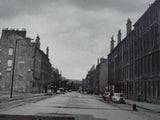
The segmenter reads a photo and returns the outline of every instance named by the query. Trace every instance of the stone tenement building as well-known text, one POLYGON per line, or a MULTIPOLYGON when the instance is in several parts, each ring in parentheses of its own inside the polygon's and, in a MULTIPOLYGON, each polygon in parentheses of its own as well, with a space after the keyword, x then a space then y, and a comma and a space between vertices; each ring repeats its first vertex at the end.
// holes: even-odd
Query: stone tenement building
POLYGON ((13 77, 13 91, 18 92, 43 92, 47 90, 47 86, 51 79, 51 69, 52 71, 51 65, 49 61, 48 54, 49 51, 47 47, 47 51, 46 55, 41 49, 40 51, 40 39, 38 35, 35 42, 33 42, 31 38, 26 37, 26 30, 22 29, 23 30, 18 30, 10 29, 12 30, 7 29, 3 29, 2 31, 2 35, 0 41, 0 90, 8 91, 11 89, 11 85, 12 75, 13 77), (13 68, 14 63, 15 63, 15 67, 13 68))
POLYGON ((99 93, 105 93, 103 92, 109 88, 107 88, 108 86, 108 59, 102 58, 100 58, 100 62, 97 66, 99 67, 99 93))
POLYGON ((83 86, 82 86, 82 90, 85 91, 87 91, 87 93, 92 94, 98 94, 99 92, 99 85, 98 76, 98 72, 95 67, 95 65, 92 66, 92 67, 88 72, 85 79, 83 81, 82 85, 85 85, 83 86))
POLYGON ((146 101, 151 102, 160 103, 160 1, 156 0, 147 10, 138 20, 134 25, 134 29, 132 31, 132 23, 130 19, 128 19, 127 26, 127 33, 126 37, 122 40, 121 39, 121 33, 119 30, 118 37, 118 43, 116 47, 114 49, 114 40, 112 36, 111 45, 111 51, 108 57, 109 73, 108 71, 109 77, 109 86, 110 90, 112 90, 116 92, 123 92, 127 98, 146 101))
POLYGON ((85 91, 86 91, 91 94, 100 94, 102 93, 107 89, 108 85, 108 60, 103 58, 101 58, 97 60, 97 64, 95 68, 95 66, 92 66, 92 67, 86 76, 86 77, 87 78, 83 79, 82 84, 82 90, 85 91))

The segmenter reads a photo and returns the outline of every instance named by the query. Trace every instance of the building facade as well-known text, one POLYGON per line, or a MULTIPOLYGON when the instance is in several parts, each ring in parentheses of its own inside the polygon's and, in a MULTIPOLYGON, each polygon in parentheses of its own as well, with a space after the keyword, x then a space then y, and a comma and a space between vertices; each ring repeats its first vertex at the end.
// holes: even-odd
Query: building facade
POLYGON ((99 69, 99 94, 104 93, 105 90, 108 90, 108 60, 104 58, 100 58, 99 69))
POLYGON ((82 91, 85 91, 90 94, 99 94, 99 86, 98 75, 98 71, 95 67, 95 66, 94 64, 88 72, 85 79, 83 81, 82 85, 85 85, 81 87, 83 88, 82 91))
POLYGON ((51 70, 51 65, 47 54, 46 54, 41 50, 40 49, 40 39, 38 35, 35 41, 34 41, 30 38, 26 37, 26 30, 24 29, 20 30, 8 29, 3 29, 0 41, 0 90, 7 91, 11 90, 11 84, 13 79, 13 91, 18 92, 42 92, 46 91, 46 84, 51 80, 49 76, 50 76, 51 70))
POLYGON ((117 42, 117 46, 112 48, 110 54, 108 55, 109 77, 109 82, 110 90, 117 92, 123 92, 127 98, 157 103, 160 103, 160 1, 156 0, 147 10, 138 20, 134 25, 134 29, 132 31, 132 23, 130 19, 129 18, 126 25, 127 29, 127 33, 126 37, 122 40, 121 41, 119 35, 118 38, 119 42, 117 42))
POLYGON ((90 94, 99 94, 104 93, 104 91, 108 89, 108 60, 104 58, 101 58, 97 60, 97 64, 95 68, 94 64, 91 69, 88 72, 85 79, 82 80, 82 91, 86 91, 90 94))

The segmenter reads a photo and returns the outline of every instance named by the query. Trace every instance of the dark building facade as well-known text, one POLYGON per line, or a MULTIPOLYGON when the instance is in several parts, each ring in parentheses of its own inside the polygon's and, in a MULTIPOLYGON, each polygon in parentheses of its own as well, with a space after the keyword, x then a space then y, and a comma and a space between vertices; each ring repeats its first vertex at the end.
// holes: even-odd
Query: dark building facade
POLYGON ((99 73, 98 75, 98 69, 95 68, 95 65, 92 66, 92 67, 88 72, 85 79, 83 81, 82 85, 85 85, 83 86, 82 86, 82 90, 85 91, 87 91, 87 93, 92 94, 99 94, 99 82, 98 77, 99 73))
POLYGON ((46 54, 41 50, 40 49, 40 39, 38 35, 35 41, 34 40, 33 42, 31 38, 26 37, 26 30, 24 29, 20 30, 10 29, 3 29, 2 31, 2 35, 0 41, 0 90, 5 91, 9 91, 11 88, 11 81, 13 77, 13 91, 18 92, 45 92, 47 89, 47 84, 52 80, 51 77, 51 64, 48 57, 48 49, 46 54))
POLYGON ((104 93, 104 91, 108 90, 108 60, 104 58, 100 58, 100 62, 98 66, 99 66, 99 76, 98 74, 99 78, 98 77, 99 80, 99 94, 104 93))
POLYGON ((45 53, 41 50, 39 48, 37 44, 34 47, 34 52, 33 67, 33 76, 34 80, 33 84, 34 84, 36 90, 35 91, 43 92, 47 92, 48 86, 49 85, 51 84, 54 79, 52 76, 53 76, 52 73, 53 75, 52 69, 53 71, 52 66, 48 57, 48 48, 46 49, 46 53, 45 53))
MULTIPOLYGON (((118 35, 118 43, 116 47, 111 49, 111 51, 109 55, 108 54, 109 78, 109 82, 110 90, 117 92, 123 92, 127 98, 145 101, 157 103, 160 103, 160 1, 156 0, 147 10, 138 20, 134 25, 134 29, 132 31, 132 23, 130 19, 129 18, 126 25, 127 29, 127 33, 126 37, 122 40, 120 40, 120 35, 118 35)), ((113 39, 111 43, 113 44, 113 39)))

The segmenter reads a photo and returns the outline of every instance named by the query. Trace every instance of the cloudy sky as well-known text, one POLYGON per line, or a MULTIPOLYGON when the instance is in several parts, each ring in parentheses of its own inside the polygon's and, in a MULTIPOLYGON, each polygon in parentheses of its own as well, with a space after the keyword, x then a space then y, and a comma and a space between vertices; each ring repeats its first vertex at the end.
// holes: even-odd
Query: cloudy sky
POLYGON ((116 41, 118 28, 122 30, 123 38, 126 34, 125 27, 126 29, 126 20, 130 17, 134 24, 137 20, 144 12, 149 6, 149 4, 154 2, 154 0, 0 0, 0 29, 7 28, 26 28, 28 37, 35 38, 38 33, 41 39, 41 48, 44 52, 46 48, 49 45, 50 52, 49 56, 51 62, 53 66, 59 69, 66 78, 79 79, 84 78, 87 72, 91 67, 92 65, 97 63, 97 58, 104 57, 105 59, 110 51, 110 39, 113 34, 116 41))

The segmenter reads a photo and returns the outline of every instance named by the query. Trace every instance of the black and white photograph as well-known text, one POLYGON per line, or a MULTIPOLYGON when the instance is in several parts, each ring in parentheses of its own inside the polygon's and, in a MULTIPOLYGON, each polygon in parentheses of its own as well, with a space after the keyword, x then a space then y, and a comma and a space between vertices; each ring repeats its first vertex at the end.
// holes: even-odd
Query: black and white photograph
POLYGON ((0 120, 160 120, 160 0, 0 0, 0 120))

